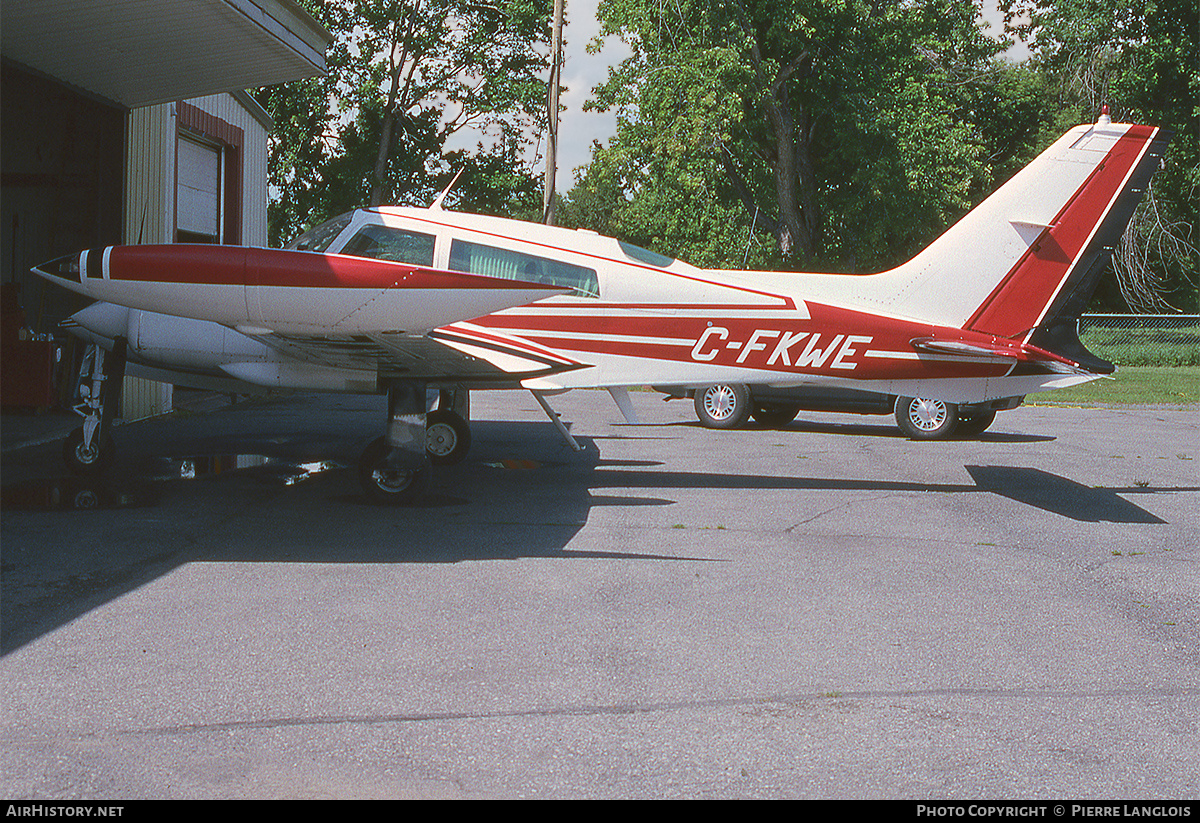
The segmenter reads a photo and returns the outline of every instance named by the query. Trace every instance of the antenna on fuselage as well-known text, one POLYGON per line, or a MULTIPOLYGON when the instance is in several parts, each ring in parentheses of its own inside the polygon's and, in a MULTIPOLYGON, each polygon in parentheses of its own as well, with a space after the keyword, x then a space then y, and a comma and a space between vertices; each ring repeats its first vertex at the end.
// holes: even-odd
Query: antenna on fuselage
POLYGON ((430 210, 441 210, 443 201, 453 187, 459 177, 462 173, 464 169, 460 169, 454 176, 450 183, 434 200, 430 206, 430 210))

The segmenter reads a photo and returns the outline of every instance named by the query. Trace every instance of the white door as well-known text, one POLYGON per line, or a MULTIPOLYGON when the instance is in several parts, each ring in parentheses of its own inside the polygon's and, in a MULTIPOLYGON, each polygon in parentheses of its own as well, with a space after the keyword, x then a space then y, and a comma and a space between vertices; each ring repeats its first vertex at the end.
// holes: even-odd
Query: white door
POLYGON ((203 242, 220 243, 222 239, 221 225, 221 180, 222 154, 220 148, 181 137, 178 152, 177 225, 180 240, 186 242, 203 242))

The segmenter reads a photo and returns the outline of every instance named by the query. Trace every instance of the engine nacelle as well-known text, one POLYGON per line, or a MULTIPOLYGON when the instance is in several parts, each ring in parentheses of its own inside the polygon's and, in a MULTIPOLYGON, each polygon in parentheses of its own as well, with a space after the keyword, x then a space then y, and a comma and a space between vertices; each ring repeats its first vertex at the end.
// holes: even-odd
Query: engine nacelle
POLYGON ((106 348, 111 348, 113 339, 124 336, 128 342, 128 356, 131 362, 167 368, 219 373, 222 364, 268 362, 280 359, 273 349, 250 337, 216 323, 126 308, 101 301, 73 315, 70 331, 106 348))
POLYGON ((178 368, 202 370, 217 370, 223 365, 233 362, 264 362, 278 358, 275 351, 264 344, 236 331, 212 322, 159 314, 140 310, 130 310, 128 328, 131 354, 146 362, 178 368))

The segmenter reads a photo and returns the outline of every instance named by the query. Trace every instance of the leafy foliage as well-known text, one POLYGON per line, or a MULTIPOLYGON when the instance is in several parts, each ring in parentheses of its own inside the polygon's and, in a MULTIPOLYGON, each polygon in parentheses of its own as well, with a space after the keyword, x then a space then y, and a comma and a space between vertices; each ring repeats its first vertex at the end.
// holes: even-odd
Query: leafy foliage
POLYGON ((544 45, 548 40, 548 1, 534 0, 301 0, 301 4, 336 37, 327 54, 327 76, 259 90, 256 97, 277 122, 270 148, 272 199, 269 209, 270 239, 276 244, 329 217, 365 204, 427 204, 461 172, 449 201, 477 211, 503 213, 529 211, 537 196, 539 180, 526 163, 531 132, 545 121, 544 45), (447 142, 466 127, 484 131, 491 144, 488 149, 447 151, 447 142))
MULTIPOLYGON (((1096 306, 1115 311, 1176 306, 1198 310, 1197 189, 1200 184, 1200 64, 1195 0, 1000 0, 1011 33, 1029 42, 1034 58, 1017 66, 997 57, 1006 45, 980 29, 978 1, 924 0, 600 0, 601 35, 619 34, 632 52, 593 93, 592 107, 616 111, 619 129, 607 145, 593 144, 593 158, 559 208, 559 224, 590 228, 709 267, 860 271, 885 268, 907 259, 1072 125, 1093 121, 1106 101, 1115 120, 1159 124, 1176 132, 1166 170, 1158 175, 1116 258, 1123 290, 1103 285, 1096 306)), ((275 244, 336 213, 371 202, 426 204, 461 171, 449 203, 472 211, 538 219, 540 181, 529 165, 528 133, 543 125, 550 0, 298 0, 336 36, 326 77, 258 91, 258 99, 277 121, 271 145, 271 238, 275 244), (468 125, 487 129, 490 147, 449 152, 446 141, 468 125)))
POLYGON ((976 6, 944 0, 860 2, 856 0, 680 0, 667 6, 654 0, 603 0, 599 11, 607 33, 620 33, 633 52, 596 91, 595 106, 616 109, 620 130, 609 146, 596 148, 595 162, 570 196, 577 204, 587 199, 584 190, 620 189, 626 202, 613 204, 612 212, 628 230, 645 200, 655 204, 646 212, 678 229, 667 252, 685 257, 725 248, 727 266, 746 260, 745 242, 729 245, 727 220, 737 220, 737 235, 745 239, 754 227, 775 237, 776 252, 756 255, 762 261, 840 269, 885 266, 905 256, 969 207, 994 182, 988 131, 979 125, 980 114, 992 113, 1005 69, 991 60, 1002 47, 978 29, 976 6), (722 208, 698 207, 699 196, 716 199, 722 208), (666 189, 691 184, 675 202, 666 189), (736 200, 743 204, 740 216, 728 207, 736 200))
POLYGON ((1200 268, 1200 238, 1197 233, 1200 174, 1200 12, 1194 0, 1149 0, 1140 4, 1120 0, 1006 0, 1002 5, 1011 29, 1032 42, 1035 69, 1047 78, 1057 112, 1086 121, 1094 118, 1102 104, 1109 104, 1113 120, 1158 125, 1175 132, 1165 169, 1156 176, 1115 257, 1119 291, 1104 280, 1095 306, 1107 310, 1160 311, 1175 309, 1200 310, 1196 273, 1200 268))

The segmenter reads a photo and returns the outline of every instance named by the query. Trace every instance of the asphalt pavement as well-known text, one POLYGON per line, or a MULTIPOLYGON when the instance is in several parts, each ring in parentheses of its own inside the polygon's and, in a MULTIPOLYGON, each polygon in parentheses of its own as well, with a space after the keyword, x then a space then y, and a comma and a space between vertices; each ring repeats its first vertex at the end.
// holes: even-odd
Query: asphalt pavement
POLYGON ((977 439, 919 443, 903 438, 890 418, 806 413, 784 430, 711 431, 698 426, 689 403, 633 393, 643 425, 626 425, 606 392, 577 391, 550 399, 584 449, 571 451, 528 393, 473 394, 473 447, 464 463, 438 469, 428 498, 412 508, 371 505, 357 487, 356 455, 383 430, 381 397, 311 396, 207 405, 115 428, 118 460, 101 483, 65 476, 55 432, 34 437, 4 418, 0 626, 0 795, 11 799, 258 798, 638 798, 1195 799, 1200 789, 1200 489, 1198 408, 1017 408, 977 439))

